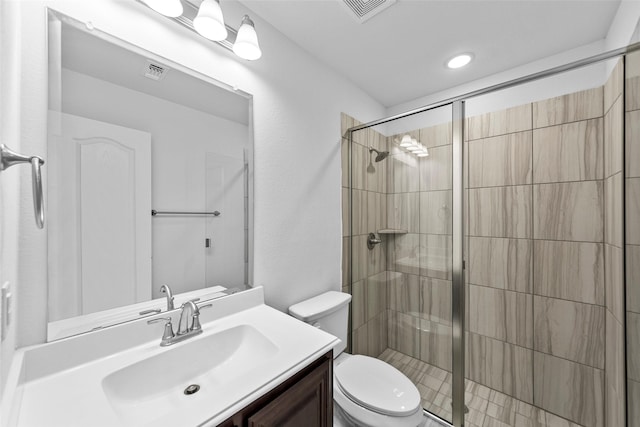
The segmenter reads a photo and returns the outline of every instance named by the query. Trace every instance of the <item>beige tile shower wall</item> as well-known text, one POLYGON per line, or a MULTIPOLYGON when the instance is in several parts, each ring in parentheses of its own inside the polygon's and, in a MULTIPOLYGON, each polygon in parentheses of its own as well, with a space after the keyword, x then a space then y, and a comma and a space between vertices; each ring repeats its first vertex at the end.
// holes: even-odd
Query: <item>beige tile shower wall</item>
POLYGON ((603 426, 605 419, 604 397, 605 393, 605 277, 604 218, 605 212, 604 163, 604 128, 603 107, 604 91, 602 87, 534 103, 532 110, 534 129, 533 211, 534 339, 534 405, 584 426, 603 426))
POLYGON ((606 303, 605 326, 605 426, 625 425, 625 402, 624 333, 625 315, 624 311, 623 250, 623 197, 623 168, 624 98, 623 94, 624 82, 624 63, 619 59, 604 87, 604 190, 605 208, 604 212, 605 276, 605 299, 606 303))
POLYGON ((451 123, 438 125, 413 131, 408 133, 429 148, 429 157, 418 158, 399 148, 398 143, 404 134, 389 137, 388 142, 391 153, 389 160, 387 207, 388 228, 407 230, 406 234, 387 235, 388 303, 388 343, 391 348, 446 370, 451 370, 451 266, 452 234, 451 211, 452 202, 451 123))
POLYGON ((626 254, 626 332, 627 388, 629 405, 628 410, 628 427, 640 427, 640 397, 640 338, 640 52, 636 52, 626 56, 625 69, 625 162, 626 222, 625 226, 626 236, 625 244, 626 254))
POLYGON ((606 90, 602 87, 470 118, 467 122, 469 192, 467 295, 467 374, 470 379, 513 396, 581 425, 602 427, 609 425, 605 407, 606 371, 609 366, 606 349, 620 334, 608 336, 609 329, 619 332, 614 323, 608 323, 610 294, 622 284, 612 284, 620 275, 606 268, 619 262, 621 220, 615 221, 614 216, 621 211, 620 162, 605 156, 605 145, 613 151, 622 144, 613 141, 621 132, 612 126, 622 123, 614 116, 605 116, 604 100, 611 102, 610 114, 615 114, 622 101, 613 88, 623 85, 611 82, 606 90))
POLYGON ((534 312, 532 256, 533 258, 533 144, 535 136, 532 124, 532 104, 471 117, 467 121, 468 151, 468 246, 466 338, 467 348, 467 376, 472 380, 531 404, 534 400, 533 378, 534 338, 533 332, 534 312))
MULTIPOLYGON (((388 150, 386 137, 371 129, 354 132, 351 154, 353 158, 351 164, 353 169, 352 180, 353 189, 351 199, 349 189, 349 140, 343 136, 341 153, 342 163, 342 207, 343 229, 343 292, 352 292, 351 317, 352 353, 377 356, 387 348, 387 292, 386 251, 383 244, 375 246, 373 250, 367 249, 367 234, 386 227, 387 221, 387 162, 374 162, 375 153, 369 153, 369 146, 383 152, 388 150), (352 223, 349 222, 349 208, 352 208, 352 223), (350 243, 354 244, 350 254, 350 243), (353 255, 353 262, 348 258, 353 255)), ((346 130, 362 123, 343 113, 341 119, 342 134, 345 135, 346 130)))

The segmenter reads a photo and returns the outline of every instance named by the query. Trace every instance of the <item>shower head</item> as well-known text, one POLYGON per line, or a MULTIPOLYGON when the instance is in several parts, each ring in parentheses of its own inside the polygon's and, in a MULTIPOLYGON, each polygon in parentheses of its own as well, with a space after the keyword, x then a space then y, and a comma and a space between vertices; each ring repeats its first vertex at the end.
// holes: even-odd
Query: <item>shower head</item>
POLYGON ((370 153, 375 152, 377 153, 377 155, 375 159, 375 162, 379 162, 387 158, 389 154, 389 152, 387 151, 379 151, 371 147, 369 147, 369 149, 370 153))

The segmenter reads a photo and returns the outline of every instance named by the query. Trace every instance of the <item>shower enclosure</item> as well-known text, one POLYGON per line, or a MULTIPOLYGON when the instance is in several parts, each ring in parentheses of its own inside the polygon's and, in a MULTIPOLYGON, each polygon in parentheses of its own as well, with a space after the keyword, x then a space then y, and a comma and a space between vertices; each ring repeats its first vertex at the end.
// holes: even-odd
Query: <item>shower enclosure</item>
POLYGON ((639 128, 628 107, 632 99, 639 96, 640 68, 632 73, 633 53, 624 56, 617 53, 566 67, 365 125, 343 114, 343 290, 352 294, 350 352, 381 358, 396 367, 416 384, 427 412, 455 426, 633 426, 633 405, 626 405, 627 393, 635 395, 637 377, 625 378, 625 326, 630 344, 640 341, 632 307, 640 306, 640 301, 629 301, 638 278, 627 278, 625 303, 625 201, 627 208, 627 239, 639 213, 628 210, 639 203, 626 201, 624 187, 633 181, 628 160, 625 181, 624 150, 637 150, 639 128))

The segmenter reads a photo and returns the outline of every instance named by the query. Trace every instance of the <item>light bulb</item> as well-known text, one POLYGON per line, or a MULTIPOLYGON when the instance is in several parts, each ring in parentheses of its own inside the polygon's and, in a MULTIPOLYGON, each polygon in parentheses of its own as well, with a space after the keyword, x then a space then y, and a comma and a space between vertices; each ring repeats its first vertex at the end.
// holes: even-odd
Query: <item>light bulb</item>
POLYGON ((233 46, 233 51, 240 57, 249 60, 255 60, 261 57, 262 53, 259 46, 254 24, 247 14, 242 18, 242 22, 237 34, 236 40, 233 46))
POLYGON ((412 145, 412 140, 410 136, 411 135, 405 134, 402 138, 400 143, 400 147, 407 147, 412 145))
POLYGON ((409 150, 414 151, 420 150, 421 144, 419 144, 417 140, 415 138, 411 138, 411 144, 408 148, 409 150))
POLYGON ((143 0, 148 6, 157 12, 163 15, 170 17, 177 17, 183 14, 183 8, 182 3, 178 0, 143 0))
POLYGON ((204 0, 201 4, 197 15, 193 21, 193 25, 197 32, 206 38, 215 41, 221 41, 227 39, 227 30, 225 26, 222 11, 218 0, 204 0))
POLYGON ((420 148, 420 150, 413 153, 415 154, 419 157, 424 157, 429 156, 428 148, 421 144, 419 144, 420 148))

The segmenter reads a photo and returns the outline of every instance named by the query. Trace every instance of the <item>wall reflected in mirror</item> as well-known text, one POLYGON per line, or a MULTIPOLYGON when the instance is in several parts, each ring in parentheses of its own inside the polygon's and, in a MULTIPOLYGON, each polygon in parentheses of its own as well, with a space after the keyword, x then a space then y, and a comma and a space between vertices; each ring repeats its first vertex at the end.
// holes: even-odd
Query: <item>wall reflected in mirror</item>
POLYGON ((160 285, 168 284, 178 299, 209 298, 246 287, 251 281, 251 269, 253 152, 250 96, 94 29, 89 31, 83 24, 63 15, 49 11, 49 116, 47 154, 49 340, 115 324, 138 317, 140 312, 167 308, 160 285))

